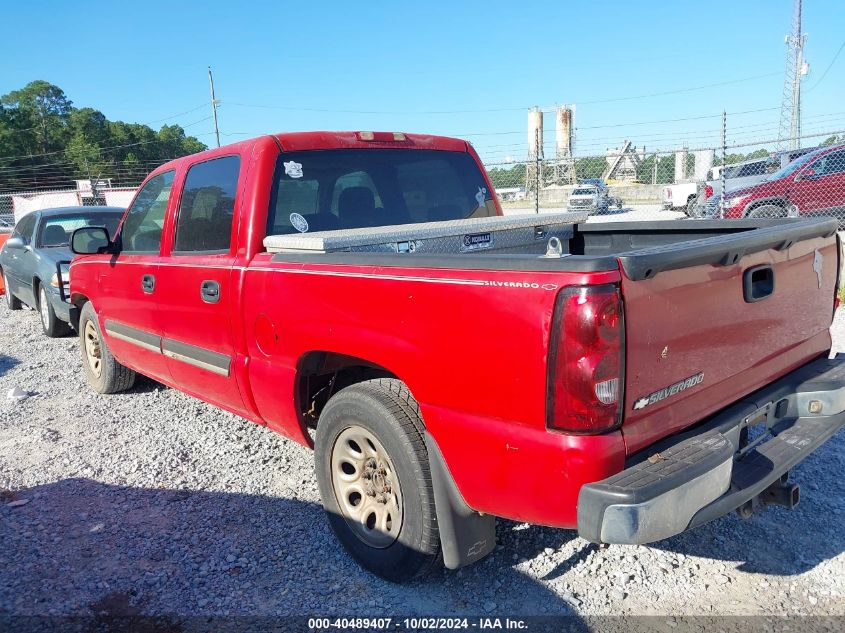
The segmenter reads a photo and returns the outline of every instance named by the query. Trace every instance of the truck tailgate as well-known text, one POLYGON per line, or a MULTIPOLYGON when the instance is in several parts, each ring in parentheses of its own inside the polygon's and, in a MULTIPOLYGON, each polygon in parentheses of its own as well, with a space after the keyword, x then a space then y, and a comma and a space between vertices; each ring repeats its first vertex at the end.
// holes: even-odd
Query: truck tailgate
POLYGON ((632 453, 707 416, 829 350, 830 333, 839 256, 835 221, 813 221, 805 223, 777 226, 632 252, 620 256, 626 325, 626 363, 623 432, 628 453, 632 453), (749 291, 744 288, 744 279, 751 278, 749 291))

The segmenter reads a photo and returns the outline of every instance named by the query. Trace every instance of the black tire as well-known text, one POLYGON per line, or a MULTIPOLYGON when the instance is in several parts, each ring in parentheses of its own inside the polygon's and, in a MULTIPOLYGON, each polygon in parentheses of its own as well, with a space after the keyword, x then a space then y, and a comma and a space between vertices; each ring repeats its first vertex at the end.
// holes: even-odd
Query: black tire
POLYGON ((39 282, 38 287, 38 310, 44 334, 51 338, 56 338, 66 336, 70 333, 70 325, 58 318, 49 300, 46 289, 39 282))
POLYGON ((4 281, 6 300, 7 308, 11 311, 18 310, 22 310, 22 304, 20 300, 12 294, 8 281, 8 278, 4 275, 4 281))
MULTIPOLYGON (((330 399, 320 416, 316 431, 315 460, 317 479, 323 503, 331 528, 350 555, 369 571, 393 582, 402 582, 425 575, 443 564, 436 518, 434 497, 428 458, 423 437, 424 428, 417 404, 404 384, 397 379, 373 379, 350 386, 340 391, 330 399), (399 497, 401 522, 393 541, 375 546, 360 535, 369 519, 359 522, 344 516, 338 501, 332 463, 342 465, 344 445, 357 446, 354 441, 338 440, 359 429, 375 438, 386 454, 389 470, 380 483, 385 487, 378 492, 383 497, 392 493, 399 497), (398 482, 391 480, 394 473, 398 482)), ((378 506, 374 496, 373 500, 358 495, 363 517, 367 515, 369 507, 378 506)), ((378 537, 389 541, 392 535, 370 528, 378 537)), ((367 469, 357 481, 372 485, 375 479, 366 480, 367 469)), ((370 448, 377 454, 376 447, 371 443, 370 448)), ((362 449, 363 459, 368 459, 362 449)))
POLYGON ((687 217, 695 217, 695 208, 697 204, 698 198, 697 196, 689 196, 687 204, 685 208, 685 213, 687 217))
POLYGON ((110 352, 101 332, 95 310, 89 301, 83 307, 80 314, 79 327, 79 332, 83 371, 90 386, 97 392, 101 394, 116 393, 128 389, 135 383, 136 373, 118 362, 110 352), (99 372, 91 359, 95 356, 92 352, 93 341, 89 340, 93 335, 96 339, 96 345, 99 351, 99 372))
POLYGON ((787 217, 787 212, 783 207, 773 204, 768 204, 752 209, 747 215, 748 218, 782 218, 787 217))

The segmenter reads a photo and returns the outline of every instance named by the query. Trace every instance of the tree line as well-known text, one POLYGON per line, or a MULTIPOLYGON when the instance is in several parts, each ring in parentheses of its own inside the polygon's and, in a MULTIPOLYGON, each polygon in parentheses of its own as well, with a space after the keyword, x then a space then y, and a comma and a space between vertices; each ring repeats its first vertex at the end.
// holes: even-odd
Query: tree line
POLYGON ((205 145, 193 136, 187 136, 180 125, 162 125, 157 131, 147 125, 108 120, 102 112, 90 107, 76 108, 60 87, 39 79, 0 97, 0 191, 21 191, 33 189, 73 187, 73 179, 110 178, 115 185, 136 185, 151 169, 167 160, 206 149, 205 145))

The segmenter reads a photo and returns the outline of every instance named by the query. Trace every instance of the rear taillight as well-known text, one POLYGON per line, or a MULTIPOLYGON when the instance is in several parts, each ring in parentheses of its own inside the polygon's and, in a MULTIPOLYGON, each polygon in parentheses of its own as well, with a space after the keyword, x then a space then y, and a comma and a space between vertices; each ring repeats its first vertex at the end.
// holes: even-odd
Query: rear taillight
POLYGON ((712 186, 708 184, 709 185, 705 185, 704 190, 704 199, 706 200, 710 198, 713 195, 714 191, 712 186))
POLYGON ((602 433, 617 427, 621 423, 623 378, 624 313, 619 288, 613 285, 564 288, 559 294, 556 301, 550 344, 547 393, 547 428, 572 433, 602 433))

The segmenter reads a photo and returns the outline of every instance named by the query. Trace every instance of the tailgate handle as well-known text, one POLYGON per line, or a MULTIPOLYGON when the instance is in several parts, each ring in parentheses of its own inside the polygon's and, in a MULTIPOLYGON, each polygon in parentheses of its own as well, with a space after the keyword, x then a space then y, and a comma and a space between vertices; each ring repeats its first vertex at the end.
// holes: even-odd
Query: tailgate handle
POLYGON ((749 303, 762 300, 773 294, 775 286, 774 273, 773 269, 771 265, 766 264, 746 269, 743 275, 743 284, 744 300, 749 303))

